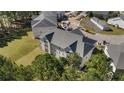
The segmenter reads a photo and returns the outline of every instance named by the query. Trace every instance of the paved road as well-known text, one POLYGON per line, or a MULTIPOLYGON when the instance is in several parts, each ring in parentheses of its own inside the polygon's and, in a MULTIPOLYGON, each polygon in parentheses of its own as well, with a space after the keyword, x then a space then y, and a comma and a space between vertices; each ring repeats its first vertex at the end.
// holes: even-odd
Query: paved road
MULTIPOLYGON (((82 31, 84 35, 90 38, 102 43, 104 40, 112 44, 119 44, 124 43, 124 35, 109 35, 97 34, 99 33, 92 35, 94 34, 87 33, 89 32, 82 31)), ((75 28, 79 25, 79 21, 78 21, 73 18, 73 19, 68 20, 70 21, 72 26, 75 28)))
POLYGON ((92 39, 97 40, 97 41, 102 43, 104 40, 110 43, 115 44, 119 44, 124 43, 124 35, 110 35, 96 34, 95 35, 85 32, 86 31, 82 31, 84 35, 92 39))

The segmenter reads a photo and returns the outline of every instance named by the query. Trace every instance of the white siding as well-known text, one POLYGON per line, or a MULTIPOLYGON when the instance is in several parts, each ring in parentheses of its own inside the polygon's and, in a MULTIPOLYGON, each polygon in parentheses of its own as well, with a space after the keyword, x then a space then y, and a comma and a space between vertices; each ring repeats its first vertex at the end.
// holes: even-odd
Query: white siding
POLYGON ((64 51, 62 51, 58 49, 56 49, 56 53, 55 53, 57 57, 65 57, 66 58, 67 57, 67 53, 64 51))
POLYGON ((104 52, 106 56, 110 58, 110 55, 108 53, 108 49, 106 45, 104 51, 104 52))
POLYGON ((48 40, 48 53, 51 54, 50 44, 48 40))
POLYGON ((42 41, 41 46, 42 50, 45 51, 45 43, 43 42, 42 41))
MULTIPOLYGON (((110 58, 110 55, 109 55, 107 46, 105 46, 104 52, 107 57, 110 58)), ((110 65, 112 66, 112 69, 114 73, 116 70, 116 68, 113 62, 112 61, 110 65)))
POLYGON ((42 50, 49 53, 50 55, 51 51, 50 49, 50 45, 49 41, 45 41, 44 43, 44 41, 40 41, 42 50), (45 50, 47 49, 48 51, 45 50), (47 44, 47 47, 46 46, 47 44))
POLYGON ((114 73, 116 70, 116 68, 113 62, 112 61, 110 65, 112 66, 112 69, 114 73))

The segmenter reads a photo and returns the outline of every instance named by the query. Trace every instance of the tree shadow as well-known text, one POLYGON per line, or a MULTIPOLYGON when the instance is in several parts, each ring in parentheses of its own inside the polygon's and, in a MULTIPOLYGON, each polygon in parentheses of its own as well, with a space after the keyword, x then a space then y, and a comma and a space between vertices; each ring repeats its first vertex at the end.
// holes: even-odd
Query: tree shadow
POLYGON ((28 35, 27 32, 31 31, 31 28, 22 28, 24 29, 19 29, 11 31, 7 34, 3 33, 3 35, 4 36, 0 37, 0 48, 2 48, 6 46, 8 46, 8 42, 11 42, 15 40, 16 39, 21 39, 23 35, 24 36, 27 36, 28 35))

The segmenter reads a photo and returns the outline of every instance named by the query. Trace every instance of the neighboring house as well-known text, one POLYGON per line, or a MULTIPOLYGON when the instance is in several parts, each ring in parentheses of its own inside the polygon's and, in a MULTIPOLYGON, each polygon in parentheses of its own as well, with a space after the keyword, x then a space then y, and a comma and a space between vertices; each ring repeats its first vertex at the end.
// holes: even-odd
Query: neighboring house
POLYGON ((111 66, 112 64, 113 68, 114 73, 116 70, 124 70, 124 43, 123 43, 119 45, 108 44, 108 46, 107 44, 104 51, 108 58, 109 57, 112 61, 111 66))
POLYGON ((108 19, 107 23, 120 28, 124 29, 124 17, 122 15, 121 17, 117 17, 108 19))
MULTIPOLYGON (((58 57, 64 57, 66 58, 69 53, 77 53, 81 58, 81 65, 79 66, 83 67, 85 62, 90 58, 95 47, 94 44, 97 42, 93 40, 85 37, 81 32, 81 30, 76 29, 72 31, 68 32, 68 31, 57 28, 58 27, 52 24, 48 24, 50 23, 48 21, 45 23, 46 22, 42 22, 45 18, 45 20, 50 20, 48 19, 44 16, 41 17, 41 15, 45 15, 43 14, 40 15, 40 22, 33 24, 35 26, 32 26, 32 30, 36 39, 36 37, 40 40, 41 44, 40 47, 41 45, 42 50, 43 50, 48 53, 51 54, 56 55, 58 57)), ((36 17, 32 22, 36 20, 36 17)), ((51 18, 50 16, 49 18, 51 18)))
POLYGON ((111 30, 109 26, 105 23, 103 22, 99 19, 95 17, 93 17, 89 20, 96 25, 100 30, 111 30))

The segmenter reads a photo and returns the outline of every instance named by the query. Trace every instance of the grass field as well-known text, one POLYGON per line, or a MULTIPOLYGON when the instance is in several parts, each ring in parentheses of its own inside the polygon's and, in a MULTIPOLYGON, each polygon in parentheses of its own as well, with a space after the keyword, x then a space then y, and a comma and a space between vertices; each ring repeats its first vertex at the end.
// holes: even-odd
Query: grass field
MULTIPOLYGON (((26 36, 24 36, 20 39, 16 39, 13 41, 8 43, 8 46, 1 48, 0 49, 0 55, 1 55, 5 56, 9 58, 13 61, 19 60, 19 59, 24 57, 25 56, 26 56, 30 53, 32 52, 33 55, 35 55, 38 54, 34 49, 38 48, 39 44, 39 42, 37 40, 33 39, 33 35, 32 32, 28 32, 28 35, 26 36), (33 53, 32 51, 34 51, 34 54, 33 53)), ((23 59, 23 63, 26 64, 26 63, 28 64, 30 63, 26 61, 29 60, 33 59, 34 58, 25 57, 25 59, 23 59)), ((20 64, 22 63, 20 61, 16 61, 20 64)), ((40 51, 39 49, 38 52, 40 51)))
POLYGON ((80 26, 86 29, 86 32, 93 34, 97 33, 95 32, 93 27, 91 26, 90 19, 86 17, 87 18, 83 18, 80 23, 80 26))
POLYGON ((32 51, 18 60, 15 62, 19 65, 23 64, 25 66, 29 65, 33 62, 31 61, 34 61, 35 57, 40 54, 41 54, 41 49, 38 47, 36 48, 32 51))

